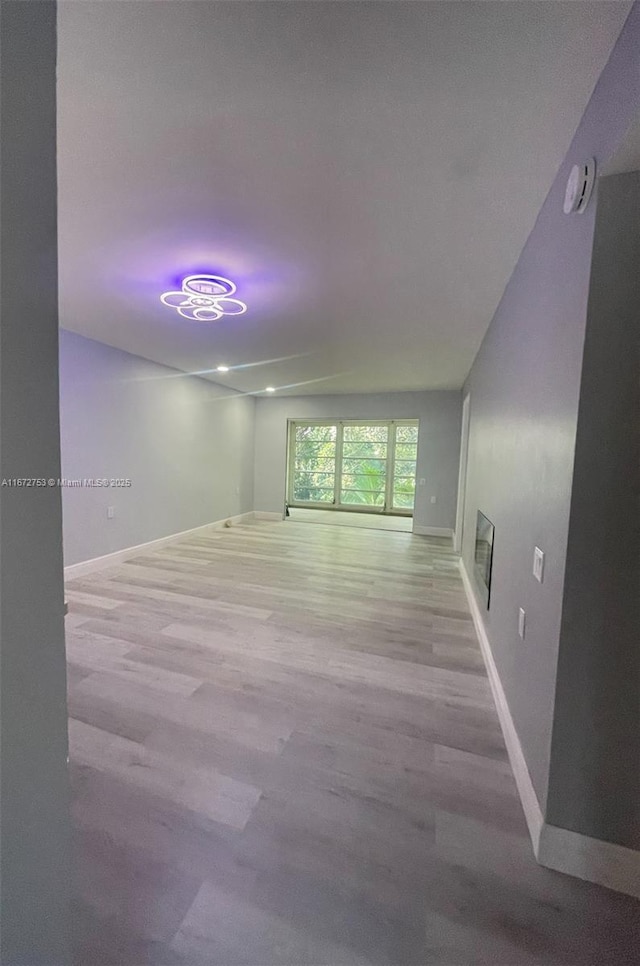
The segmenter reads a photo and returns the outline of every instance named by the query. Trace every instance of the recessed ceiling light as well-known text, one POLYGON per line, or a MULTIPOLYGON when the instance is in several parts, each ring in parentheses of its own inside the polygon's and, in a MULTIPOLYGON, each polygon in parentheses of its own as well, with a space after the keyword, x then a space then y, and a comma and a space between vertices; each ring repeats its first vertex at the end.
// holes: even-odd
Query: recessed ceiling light
POLYGON ((276 391, 274 387, 269 386, 267 387, 266 387, 265 391, 271 393, 276 391))
POLYGON ((175 309, 182 316, 192 321, 203 322, 214 322, 226 315, 231 316, 244 314, 247 310, 247 305, 238 299, 230 297, 236 292, 236 284, 222 276, 208 275, 192 275, 183 279, 181 291, 165 292, 160 298, 162 303, 175 309))
POLYGON ((229 367, 225 365, 218 365, 216 371, 223 373, 225 373, 229 371, 229 367))

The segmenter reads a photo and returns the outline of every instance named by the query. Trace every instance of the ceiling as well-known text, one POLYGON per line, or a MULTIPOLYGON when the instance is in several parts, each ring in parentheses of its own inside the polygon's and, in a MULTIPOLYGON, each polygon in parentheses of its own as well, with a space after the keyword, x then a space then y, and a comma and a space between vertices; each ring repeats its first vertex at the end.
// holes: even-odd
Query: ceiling
POLYGON ((324 393, 449 388, 461 386, 630 6, 627 2, 278 2, 234 0, 60 0, 59 5, 59 147, 60 323, 65 328, 184 371, 206 372, 225 362, 232 370, 212 377, 239 390, 324 393), (160 302, 160 295, 198 271, 226 276, 234 281, 248 312, 207 324, 190 321, 160 302))

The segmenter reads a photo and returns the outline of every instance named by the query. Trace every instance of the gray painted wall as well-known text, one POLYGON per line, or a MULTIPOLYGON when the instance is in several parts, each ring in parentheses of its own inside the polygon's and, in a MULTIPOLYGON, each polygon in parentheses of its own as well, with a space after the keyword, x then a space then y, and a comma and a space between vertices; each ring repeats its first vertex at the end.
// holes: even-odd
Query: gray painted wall
POLYGON ((600 165, 612 156, 637 112, 640 101, 640 5, 635 4, 598 84, 507 287, 464 387, 472 396, 463 555, 468 572, 472 572, 476 511, 480 509, 496 524, 491 608, 485 617, 488 636, 537 795, 544 810, 546 802, 573 467, 596 204, 594 199, 583 215, 565 216, 562 207, 565 185, 572 164, 593 155, 600 165), (533 549, 537 544, 546 554, 544 584, 539 584, 532 576, 533 549), (517 637, 517 607, 524 606, 527 616, 526 641, 517 637))
POLYGON ((426 480, 425 486, 417 488, 413 525, 453 529, 455 525, 461 421, 461 395, 459 391, 432 391, 391 393, 262 398, 257 400, 255 450, 255 509, 260 511, 283 512, 286 482, 287 420, 335 417, 377 419, 420 418, 417 476, 426 480), (436 497, 436 504, 429 503, 432 494, 436 497))
MULTIPOLYGON (((0 706, 1 710, 0 903, 0 961, 10 966, 61 966, 69 962, 69 893, 70 887, 65 654, 64 649, 61 500, 58 486, 18 487, 0 487, 0 706)), ((0 477, 57 479, 60 471, 58 422, 56 160, 56 4, 51 2, 1 3, 0 10, 2 149, 0 166, 1 239, 0 370, 0 477)))
POLYGON ((602 179, 599 188, 574 469, 548 798, 547 820, 552 824, 631 847, 640 847, 640 526, 640 172, 602 179))
POLYGON ((60 331, 60 393, 63 478, 100 478, 131 479, 131 488, 63 488, 64 558, 68 565, 199 526, 253 509, 254 400, 204 380, 186 375, 67 331, 60 331), (115 518, 107 519, 107 506, 114 506, 115 518))

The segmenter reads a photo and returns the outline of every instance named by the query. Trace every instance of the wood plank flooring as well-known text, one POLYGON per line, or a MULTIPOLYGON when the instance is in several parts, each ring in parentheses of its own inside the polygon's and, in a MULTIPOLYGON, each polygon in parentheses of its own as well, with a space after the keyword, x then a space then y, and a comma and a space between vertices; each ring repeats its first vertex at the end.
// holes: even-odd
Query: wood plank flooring
POLYGON ((453 554, 445 541, 400 533, 285 522, 239 526, 193 537, 68 584, 67 642, 77 901, 75 956, 77 966, 441 966, 601 966, 637 962, 640 903, 536 866, 453 554))

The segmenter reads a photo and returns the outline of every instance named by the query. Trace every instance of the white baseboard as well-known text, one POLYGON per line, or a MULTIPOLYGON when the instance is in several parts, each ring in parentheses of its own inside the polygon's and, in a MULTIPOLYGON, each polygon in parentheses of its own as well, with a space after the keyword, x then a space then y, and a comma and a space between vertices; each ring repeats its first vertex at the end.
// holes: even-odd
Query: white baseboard
POLYGON ((254 518, 257 520, 261 520, 280 521, 284 519, 284 512, 281 513, 272 511, 254 511, 254 518))
POLYGON ((64 567, 64 579, 71 579, 116 565, 141 553, 167 545, 198 533, 204 533, 209 530, 223 528, 229 521, 233 524, 246 522, 254 518, 253 510, 245 513, 228 517, 212 523, 162 537, 142 544, 126 548, 95 558, 94 558, 64 567))
POLYGON ((545 867, 640 898, 640 852, 545 823, 542 813, 494 660, 481 613, 469 576, 461 558, 459 565, 462 579, 487 671, 510 762, 514 775, 537 861, 545 867))
POLYGON ((414 524, 412 532, 417 535, 453 538, 453 530, 450 528, 443 528, 423 526, 414 524))
POLYGON ((514 775, 534 849, 537 853, 543 821, 543 815, 531 779, 519 739, 495 663, 480 610, 467 571, 461 558, 459 564, 465 590, 488 675, 510 762, 514 775))
POLYGON ((585 835, 544 823, 542 828, 537 856, 538 862, 544 866, 640 899, 640 852, 615 844, 592 838, 585 835))

